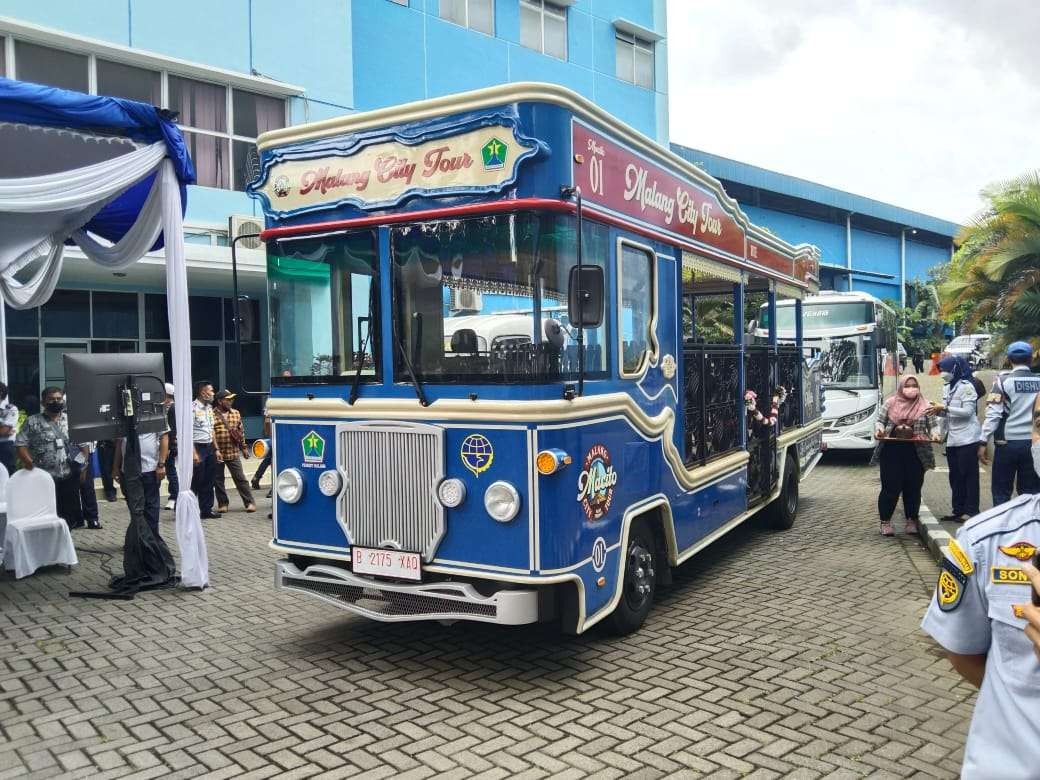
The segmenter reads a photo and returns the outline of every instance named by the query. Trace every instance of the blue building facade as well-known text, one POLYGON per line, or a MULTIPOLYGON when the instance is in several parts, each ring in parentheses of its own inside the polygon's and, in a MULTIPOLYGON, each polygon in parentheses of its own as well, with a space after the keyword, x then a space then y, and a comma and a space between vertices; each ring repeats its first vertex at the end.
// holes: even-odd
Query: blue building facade
MULTIPOLYGON (((267 130, 508 82, 541 81, 561 84, 585 96, 650 137, 667 144, 668 112, 665 0, 311 0, 295 6, 276 0, 182 0, 174 5, 141 0, 0 0, 0 75, 86 92, 141 100, 177 111, 199 173, 199 184, 190 188, 185 225, 192 310, 193 375, 224 387, 260 389, 268 377, 265 255, 258 242, 241 241, 238 254, 245 349, 241 362, 234 341, 230 239, 260 228, 259 209, 243 190, 255 171, 253 149, 256 137, 267 130)), ((70 248, 57 293, 45 307, 23 312, 7 311, 11 399, 32 410, 42 386, 64 383, 61 355, 67 352, 169 351, 161 255, 116 275, 98 270, 70 248)), ((240 402, 253 435, 260 431, 260 400, 243 397, 240 402)))
POLYGON ((821 288, 842 291, 854 290, 867 292, 881 299, 902 303, 906 301, 906 284, 916 280, 926 280, 930 269, 949 261, 960 225, 909 210, 674 143, 671 150, 721 180, 729 195, 737 200, 753 222, 769 229, 788 242, 814 244, 821 249, 821 288))

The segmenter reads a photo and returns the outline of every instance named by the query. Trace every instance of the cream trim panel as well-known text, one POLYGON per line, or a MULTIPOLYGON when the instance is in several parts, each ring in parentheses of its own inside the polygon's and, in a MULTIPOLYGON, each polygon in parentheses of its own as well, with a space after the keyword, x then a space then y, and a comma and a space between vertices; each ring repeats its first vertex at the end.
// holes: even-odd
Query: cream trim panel
POLYGON ((441 399, 424 408, 416 400, 398 399, 359 399, 352 407, 343 399, 296 399, 270 398, 267 404, 268 413, 273 417, 308 419, 315 417, 353 419, 405 419, 411 421, 426 421, 465 420, 478 424, 501 419, 513 423, 533 423, 544 424, 617 415, 623 416, 646 437, 661 438, 664 453, 676 479, 684 490, 690 490, 744 465, 750 457, 746 451, 737 452, 703 466, 687 467, 673 441, 675 418, 674 410, 668 407, 652 418, 626 393, 578 397, 572 401, 559 400, 530 402, 450 399, 441 399))
POLYGON ((806 292, 801 288, 777 281, 775 290, 777 298, 802 300, 806 292))

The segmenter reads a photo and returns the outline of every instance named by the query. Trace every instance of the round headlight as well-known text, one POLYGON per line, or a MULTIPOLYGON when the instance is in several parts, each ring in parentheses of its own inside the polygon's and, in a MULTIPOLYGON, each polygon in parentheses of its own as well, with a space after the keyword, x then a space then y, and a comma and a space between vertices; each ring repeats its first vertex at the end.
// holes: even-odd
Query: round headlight
POLYGON ((268 454, 270 449, 268 441, 264 439, 258 439, 253 442, 251 449, 253 456, 260 459, 265 458, 268 454))
POLYGON ((498 481, 491 484, 485 492, 484 501, 486 510, 491 517, 498 522, 505 523, 515 518, 520 508, 520 498, 516 489, 506 481, 498 481))
POLYGON ((290 468, 284 470, 278 474, 276 488, 277 495, 284 502, 292 504, 298 502, 302 497, 304 490, 304 481, 301 473, 296 468, 290 468))
POLYGON ((455 508, 461 505, 465 499, 466 491, 464 483, 461 480, 454 478, 442 480, 437 489, 437 495, 440 502, 445 508, 455 508))
POLYGON ((321 493, 326 496, 331 497, 338 495, 342 485, 342 479, 340 473, 334 470, 326 470, 320 475, 318 481, 318 486, 321 493))

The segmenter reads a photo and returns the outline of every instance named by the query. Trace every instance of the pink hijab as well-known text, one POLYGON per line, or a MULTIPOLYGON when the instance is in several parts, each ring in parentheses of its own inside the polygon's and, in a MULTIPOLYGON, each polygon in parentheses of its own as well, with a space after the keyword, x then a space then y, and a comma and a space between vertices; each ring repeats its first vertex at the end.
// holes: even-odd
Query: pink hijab
POLYGON ((892 422, 899 424, 911 424, 925 413, 930 406, 930 403, 919 390, 916 398, 908 398, 904 393, 906 382, 912 378, 919 387, 916 377, 909 376, 901 379, 898 384, 896 393, 886 402, 889 417, 892 422))

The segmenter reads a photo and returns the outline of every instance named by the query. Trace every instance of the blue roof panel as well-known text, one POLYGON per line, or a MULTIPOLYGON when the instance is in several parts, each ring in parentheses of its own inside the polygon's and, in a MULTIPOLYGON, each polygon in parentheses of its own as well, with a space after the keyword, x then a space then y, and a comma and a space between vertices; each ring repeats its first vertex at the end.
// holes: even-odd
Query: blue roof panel
POLYGON ((716 178, 731 181, 764 190, 819 203, 845 211, 891 222, 897 225, 927 231, 952 238, 961 228, 958 224, 872 199, 699 150, 672 143, 671 150, 686 160, 697 165, 716 178))

